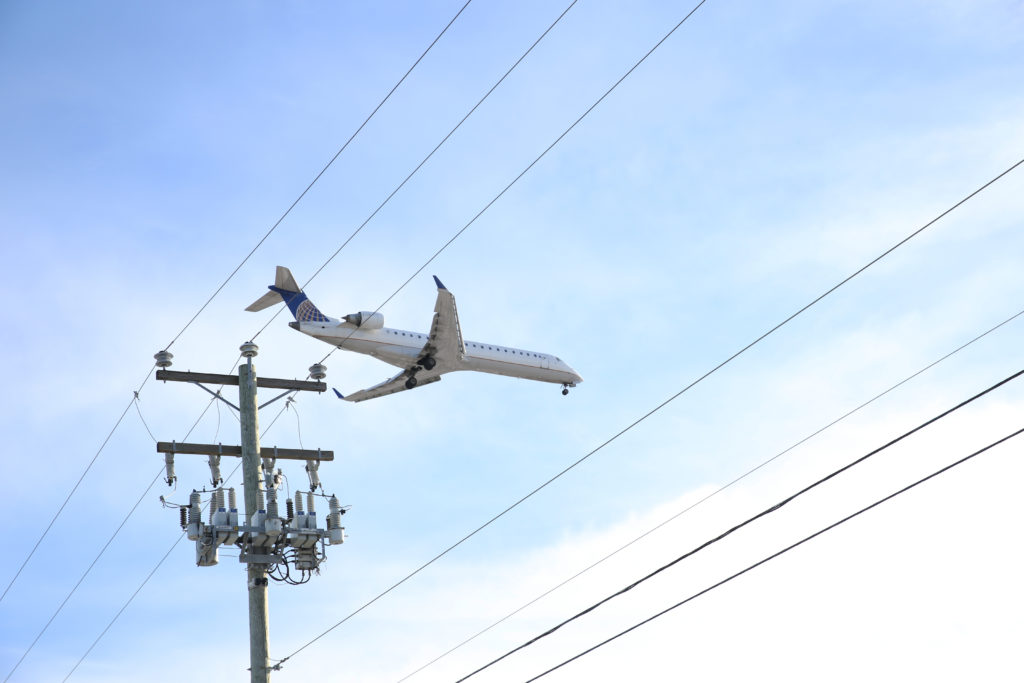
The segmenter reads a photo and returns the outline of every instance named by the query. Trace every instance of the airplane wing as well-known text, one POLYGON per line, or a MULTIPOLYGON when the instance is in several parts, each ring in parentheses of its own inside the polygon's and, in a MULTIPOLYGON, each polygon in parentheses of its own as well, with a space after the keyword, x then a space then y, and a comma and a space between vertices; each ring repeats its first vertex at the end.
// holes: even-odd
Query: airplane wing
POLYGON ((435 307, 435 313, 428 340, 424 348, 425 355, 432 356, 443 369, 447 371, 456 369, 465 353, 465 349, 458 318, 454 295, 434 276, 438 291, 435 307))
MULTIPOLYGON (((403 391, 410 388, 407 384, 410 377, 409 371, 404 370, 393 377, 372 387, 346 396, 334 389, 337 396, 345 401, 358 402, 403 391)), ((421 371, 417 373, 415 387, 440 381, 440 373, 436 371, 421 371)))
POLYGON ((345 401, 357 402, 392 394, 439 381, 441 374, 458 369, 465 353, 465 348, 458 319, 454 296, 434 275, 438 290, 433 321, 428 338, 418 361, 387 380, 367 389, 345 396, 335 389, 337 396, 345 401))

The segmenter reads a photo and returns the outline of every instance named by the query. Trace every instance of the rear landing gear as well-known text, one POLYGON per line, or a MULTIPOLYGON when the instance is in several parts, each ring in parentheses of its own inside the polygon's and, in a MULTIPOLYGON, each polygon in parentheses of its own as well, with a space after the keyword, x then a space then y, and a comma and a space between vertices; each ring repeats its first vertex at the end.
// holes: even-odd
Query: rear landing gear
POLYGON ((436 365, 436 361, 433 357, 428 355, 418 361, 418 364, 426 370, 429 371, 433 369, 436 365))
POLYGON ((405 384, 406 389, 412 389, 417 386, 417 380, 415 376, 413 376, 408 378, 405 384))

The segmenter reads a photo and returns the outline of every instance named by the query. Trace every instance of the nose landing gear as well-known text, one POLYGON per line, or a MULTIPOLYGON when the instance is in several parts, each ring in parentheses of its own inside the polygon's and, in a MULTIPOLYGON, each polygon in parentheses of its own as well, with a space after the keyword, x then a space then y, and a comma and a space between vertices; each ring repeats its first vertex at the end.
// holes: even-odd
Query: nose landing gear
POLYGON ((562 394, 563 396, 568 395, 569 391, 569 385, 567 384, 563 384, 562 394))

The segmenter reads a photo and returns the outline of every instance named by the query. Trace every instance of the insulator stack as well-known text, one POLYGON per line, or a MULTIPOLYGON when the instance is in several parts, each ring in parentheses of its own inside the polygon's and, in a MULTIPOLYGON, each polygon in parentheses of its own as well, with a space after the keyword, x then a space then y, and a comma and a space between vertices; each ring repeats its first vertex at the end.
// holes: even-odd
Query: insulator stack
POLYGON ((233 487, 228 489, 228 504, 229 510, 234 512, 237 511, 237 505, 236 492, 233 487))
POLYGON ((200 495, 197 491, 193 491, 190 495, 190 500, 188 518, 188 523, 195 523, 200 521, 201 509, 201 499, 200 495))
POLYGON ((261 488, 257 492, 257 510, 262 512, 266 512, 266 507, 265 503, 264 492, 261 488))
POLYGON ((305 468, 309 478, 310 484, 310 491, 315 491, 320 485, 320 480, 318 474, 318 470, 320 461, 316 460, 308 460, 305 468))
POLYGON ((326 372, 327 368, 323 364, 317 363, 309 367, 309 374, 312 379, 318 381, 323 380, 326 376, 326 372))
POLYGON ((168 486, 172 486, 177 478, 175 473, 174 460, 174 453, 165 453, 165 461, 166 475, 165 480, 168 486))
POLYGON ((272 485, 266 490, 267 502, 267 512, 265 520, 265 529, 268 536, 273 537, 279 536, 283 528, 282 520, 280 520, 277 497, 277 490, 272 485))
POLYGON ((190 504, 188 510, 186 531, 188 539, 194 541, 199 539, 202 533, 201 510, 201 498, 199 492, 193 491, 190 495, 190 504))
POLYGON ((227 523, 227 513, 225 507, 225 496, 223 488, 217 488, 213 493, 210 508, 210 523, 214 525, 222 525, 227 523))
POLYGON ((295 511, 297 515, 304 515, 302 497, 302 492, 295 492, 294 500, 295 504, 295 511))
POLYGON ((267 503, 267 514, 268 518, 275 518, 279 517, 279 514, 276 489, 270 488, 266 491, 267 503))
POLYGON ((289 522, 294 519, 294 503, 289 497, 286 501, 286 511, 287 519, 289 522))
POLYGON ((336 545, 344 542, 344 527, 341 526, 341 517, 343 513, 340 503, 336 496, 332 496, 329 502, 329 507, 330 511, 327 522, 330 545, 336 545))
POLYGON ((187 518, 188 514, 188 507, 184 506, 179 507, 180 523, 181 528, 184 530, 186 529, 188 522, 187 518))
POLYGON ((276 458, 270 457, 264 457, 261 461, 261 467, 264 478, 265 486, 269 489, 272 485, 277 486, 278 483, 274 473, 274 469, 276 465, 276 458))
POLYGON ((211 472, 211 478, 213 486, 216 486, 223 482, 220 469, 220 465, 221 455, 208 455, 209 465, 211 472))

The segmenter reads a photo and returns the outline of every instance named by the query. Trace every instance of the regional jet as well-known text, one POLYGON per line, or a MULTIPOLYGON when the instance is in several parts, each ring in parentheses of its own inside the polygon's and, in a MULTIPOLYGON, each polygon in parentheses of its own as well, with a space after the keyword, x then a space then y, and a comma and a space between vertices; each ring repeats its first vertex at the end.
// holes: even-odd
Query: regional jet
POLYGON ((554 355, 491 344, 463 340, 454 295, 434 276, 438 291, 430 332, 426 334, 384 327, 384 317, 378 312, 359 311, 339 319, 324 315, 298 286, 289 269, 278 265, 274 285, 267 287, 270 291, 248 307, 246 311, 259 311, 283 301, 296 319, 288 325, 294 329, 342 349, 368 355, 400 368, 400 372, 384 382, 346 396, 334 389, 338 397, 348 401, 357 402, 399 392, 439 381, 443 374, 456 371, 475 371, 561 384, 563 395, 584 380, 569 365, 554 355))

